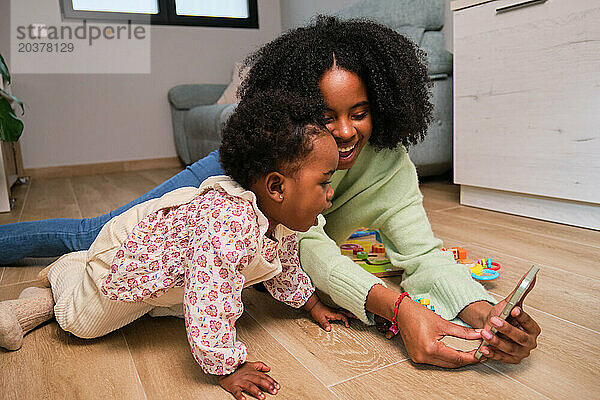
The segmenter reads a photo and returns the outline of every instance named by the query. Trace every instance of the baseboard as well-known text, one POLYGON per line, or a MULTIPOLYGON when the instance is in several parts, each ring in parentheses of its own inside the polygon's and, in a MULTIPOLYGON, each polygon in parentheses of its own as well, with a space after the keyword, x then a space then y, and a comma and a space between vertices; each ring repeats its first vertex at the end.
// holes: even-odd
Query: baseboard
POLYGON ((184 167, 178 157, 167 157, 165 158, 146 159, 140 160, 122 161, 102 163, 86 164, 39 168, 25 168, 25 175, 34 178, 47 178, 68 177, 117 172, 134 171, 163 168, 173 168, 184 167))
POLYGON ((596 230, 600 230, 600 204, 586 203, 519 193, 496 190, 465 185, 461 185, 460 192, 460 204, 513 214, 570 225, 596 230))

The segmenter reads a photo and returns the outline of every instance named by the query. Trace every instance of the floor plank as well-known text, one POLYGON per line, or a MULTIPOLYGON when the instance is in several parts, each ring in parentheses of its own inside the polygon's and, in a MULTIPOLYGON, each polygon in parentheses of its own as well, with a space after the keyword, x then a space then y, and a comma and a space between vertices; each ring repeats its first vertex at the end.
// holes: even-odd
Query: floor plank
POLYGON ((434 198, 440 200, 446 200, 451 201, 454 205, 459 205, 460 195, 460 186, 449 183, 451 182, 430 181, 426 181, 421 183, 419 187, 422 193, 425 198, 434 198))
POLYGON ((103 175, 84 176, 72 177, 71 180, 76 199, 81 211, 82 217, 87 218, 98 216, 113 210, 124 204, 119 204, 114 193, 120 190, 103 175))
POLYGON ((332 332, 326 332, 310 318, 310 315, 303 310, 297 310, 273 299, 269 294, 247 289, 243 295, 245 309, 255 319, 292 354, 316 376, 328 386, 404 359, 408 357, 399 338, 389 341, 373 327, 369 327, 358 321, 352 321, 350 329, 340 324, 333 324, 332 332))
MULTIPOLYGON (((596 399, 600 389, 600 382, 597 378, 600 374, 600 334, 530 307, 525 306, 525 310, 537 321, 542 330, 538 340, 538 347, 532 352, 530 356, 517 365, 505 364, 490 360, 484 364, 494 371, 503 374, 540 393, 552 399, 574 398, 581 399, 596 399)), ((476 348, 473 343, 460 339, 446 337, 443 341, 452 347, 467 351, 476 348)))
POLYGON ((154 169, 138 171, 139 174, 145 178, 153 182, 157 186, 170 178, 178 173, 182 171, 182 168, 167 168, 165 169, 154 169))
POLYGON ((529 387, 553 399, 575 398, 580 399, 597 399, 600 392, 600 362, 600 334, 574 325, 550 315, 531 309, 526 309, 542 328, 542 332, 538 339, 538 348, 533 351, 531 356, 518 365, 504 364, 493 361, 488 361, 490 366, 529 387))
MULTIPOLYGON (((600 359, 600 274, 596 264, 600 254, 600 232, 459 205, 459 187, 447 181, 427 179, 421 185, 425 206, 435 232, 449 247, 457 245, 466 248, 471 259, 487 255, 504 265, 500 278, 485 285, 496 296, 506 296, 533 262, 542 267, 536 287, 525 301, 525 307, 542 327, 539 345, 529 358, 516 366, 492 362, 457 370, 415 365, 408 360, 400 338, 388 342, 372 328, 354 320, 350 330, 336 323, 332 332, 326 334, 303 310, 294 310, 253 289, 244 290, 246 313, 239 322, 238 333, 248 347, 251 360, 262 360, 273 368, 272 376, 282 384, 282 391, 275 398, 355 399, 370 398, 513 398, 592 399, 599 393, 600 359)), ((0 398, 97 398, 99 393, 108 398, 189 398, 232 399, 209 377, 204 375, 191 356, 182 321, 172 318, 142 319, 104 338, 89 341, 75 338, 61 331, 54 321, 27 335, 24 348, 16 352, 0 352, 0 398)), ((123 205, 152 189, 180 169, 146 170, 72 178, 35 180, 16 189, 17 207, 10 213, 0 214, 0 224, 15 222, 21 212, 23 221, 40 218, 94 216, 123 205)), ((50 261, 28 259, 12 267, 0 268, 0 300, 16 297, 23 288, 36 283, 37 271, 50 261)), ((447 339, 446 342, 459 348, 474 348, 476 344, 447 339)), ((388 278, 389 286, 399 287, 400 278, 388 278)))
MULTIPOLYGON (((590 278, 562 270, 558 268, 542 267, 538 275, 535 287, 525 301, 525 305, 531 305, 544 312, 549 313, 596 331, 600 333, 600 321, 596 318, 590 318, 590 315, 600 315, 600 303, 597 299, 600 292, 600 280, 590 278)), ((448 237, 440 237, 446 246, 459 246, 465 248, 470 258, 491 258, 501 264, 500 277, 493 281, 484 282, 484 286, 490 291, 501 296, 507 296, 514 288, 519 280, 529 269, 532 263, 529 261, 507 255, 503 253, 448 237)))
POLYGON ((128 172, 112 173, 103 175, 116 189, 113 194, 113 198, 119 205, 124 205, 146 193, 157 186, 153 181, 141 175, 139 171, 130 171, 128 172))
POLYGON ((28 195, 22 212, 21 221, 30 221, 51 218, 81 218, 81 214, 75 198, 71 184, 68 178, 52 178, 54 179, 34 180, 31 181, 28 195))
POLYGON ((18 222, 22 212, 25 201, 30 186, 28 182, 27 184, 15 184, 11 189, 11 197, 15 199, 13 206, 10 212, 0 213, 0 225, 18 222))
MULTIPOLYGON (((104 399, 144 399, 143 389, 138 381, 134 364, 121 333, 115 332, 99 339, 87 340, 77 338, 65 332, 54 321, 46 324, 26 335, 23 346, 20 350, 12 352, 0 350, 0 364, 2 368, 0 375, 0 392, 4 400, 38 399, 42 398, 53 399, 96 399, 100 397, 104 399)), ((4 287, 0 291, 0 300, 15 298, 29 284, 21 284, 4 287)))
MULTIPOLYGON (((496 225, 537 234, 545 236, 552 239, 558 238, 600 248, 600 231, 582 228, 520 216, 466 206, 460 206, 451 211, 453 215, 473 221, 483 221, 496 225)), ((459 201, 459 196, 450 194, 439 189, 439 187, 430 184, 422 188, 425 200, 429 199, 453 201, 457 206, 459 201)))
POLYGON ((600 279, 600 270, 597 266, 597 262, 600 252, 597 248, 561 239, 550 240, 546 237, 538 234, 525 232, 491 224, 484 221, 478 222, 469 222, 462 218, 457 217, 450 211, 432 212, 428 214, 434 233, 443 237, 454 237, 462 241, 484 246, 488 246, 507 254, 530 260, 534 263, 562 268, 566 271, 579 274, 596 279, 600 279))
POLYGON ((499 212, 467 206, 460 205, 460 185, 456 185, 441 181, 430 181, 420 185, 425 201, 429 199, 439 201, 445 200, 450 202, 459 207, 453 211, 455 215, 466 219, 478 221, 484 221, 511 228, 526 231, 543 235, 553 238, 557 237, 566 240, 573 240, 580 243, 600 248, 600 231, 578 227, 511 214, 499 212))
MULTIPOLYGON (((125 335, 148 399, 176 398, 187 399, 218 399, 229 400, 234 398, 218 385, 216 378, 204 373, 192 356, 185 332, 183 320, 175 318, 151 318, 147 317, 137 321, 122 330, 125 335)), ((308 387, 311 391, 311 399, 335 399, 336 397, 300 363, 296 360, 250 316, 244 314, 236 325, 239 338, 248 347, 248 361, 262 361, 271 367, 270 375, 280 384, 281 388, 275 398, 279 400, 304 398, 308 387)))
POLYGON ((458 205, 445 199, 441 199, 427 196, 423 198, 423 205, 427 213, 438 211, 447 210, 451 210, 455 209, 459 207, 458 205))
POLYGON ((428 399, 505 399, 509 398, 518 399, 547 399, 544 396, 482 365, 470 366, 455 370, 444 369, 431 366, 418 365, 405 361, 381 369, 334 386, 331 388, 341 399, 376 399, 380 400, 413 399, 417 400, 428 399))
POLYGON ((0 287, 21 283, 30 282, 37 282, 37 276, 40 270, 44 267, 40 265, 27 265, 29 266, 9 267, 5 267, 4 273, 0 279, 0 287))

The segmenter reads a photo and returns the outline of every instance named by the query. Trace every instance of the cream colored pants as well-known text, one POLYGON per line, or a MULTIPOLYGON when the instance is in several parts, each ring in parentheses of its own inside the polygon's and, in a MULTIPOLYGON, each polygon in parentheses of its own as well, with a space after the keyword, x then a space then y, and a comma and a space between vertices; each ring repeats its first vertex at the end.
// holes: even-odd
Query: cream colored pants
POLYGON ((110 300, 100 292, 98 283, 105 279, 108 272, 104 273, 96 273, 86 265, 87 251, 79 251, 62 256, 52 264, 48 274, 55 302, 54 310, 56 319, 61 328, 81 338, 95 338, 105 335, 130 323, 147 313, 153 316, 183 316, 183 288, 176 288, 172 289, 159 298, 152 301, 128 302, 110 300))

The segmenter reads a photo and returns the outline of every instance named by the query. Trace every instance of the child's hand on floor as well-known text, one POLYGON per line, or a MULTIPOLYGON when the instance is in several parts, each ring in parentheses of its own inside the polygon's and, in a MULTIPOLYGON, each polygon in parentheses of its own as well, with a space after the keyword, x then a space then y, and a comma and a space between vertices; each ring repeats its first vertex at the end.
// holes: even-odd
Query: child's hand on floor
POLYGON ((349 327, 349 322, 348 318, 352 318, 357 319, 354 315, 346 310, 341 309, 339 310, 335 310, 327 306, 321 302, 316 294, 313 294, 304 306, 305 310, 309 311, 313 319, 327 332, 331 331, 331 327, 328 321, 334 321, 338 320, 343 322, 346 327, 349 327))
POLYGON ((280 387, 278 383, 265 372, 270 372, 270 367, 261 362, 247 362, 242 364, 231 374, 219 377, 219 384, 227 391, 233 394, 237 400, 246 400, 243 391, 259 399, 265 399, 265 396, 261 389, 273 395, 277 394, 280 387))

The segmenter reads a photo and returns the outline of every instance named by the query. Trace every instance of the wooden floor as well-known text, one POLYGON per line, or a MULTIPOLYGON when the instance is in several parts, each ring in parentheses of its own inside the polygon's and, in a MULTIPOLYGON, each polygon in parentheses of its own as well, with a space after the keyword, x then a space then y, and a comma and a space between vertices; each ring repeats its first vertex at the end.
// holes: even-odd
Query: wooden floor
MULTIPOLYGON (((447 245, 464 247, 472 259, 488 255, 503 265, 501 277, 486 287, 497 298, 507 295, 520 276, 534 263, 542 267, 536 287, 526 300, 525 307, 543 328, 538 347, 521 365, 506 365, 493 362, 452 371, 410 363, 400 338, 387 341, 372 328, 354 320, 350 329, 338 325, 329 333, 322 331, 304 312, 291 309, 252 288, 244 292, 245 313, 238 323, 239 335, 249 348, 249 360, 261 360, 272 367, 272 375, 282 386, 276 399, 544 399, 600 399, 600 232, 582 229, 461 206, 458 201, 458 187, 443 180, 429 180, 420 185, 425 197, 424 202, 434 231, 447 245)), ((0 399, 7 399, 163 399, 231 399, 212 378, 204 375, 190 354, 182 319, 145 317, 101 339, 84 340, 68 335, 51 322, 27 335, 22 349, 16 352, 0 352, 0 399)), ((17 201, 13 212, 0 215, 0 224, 54 217, 89 217, 111 210, 141 195, 177 171, 173 170, 152 170, 37 181, 16 188, 17 201)), ((35 284, 36 273, 48 261, 30 260, 21 266, 0 268, 0 300, 15 298, 23 288, 35 284)), ((389 279, 391 286, 400 284, 398 280, 389 279)), ((464 343, 451 343, 465 348, 464 343)))

